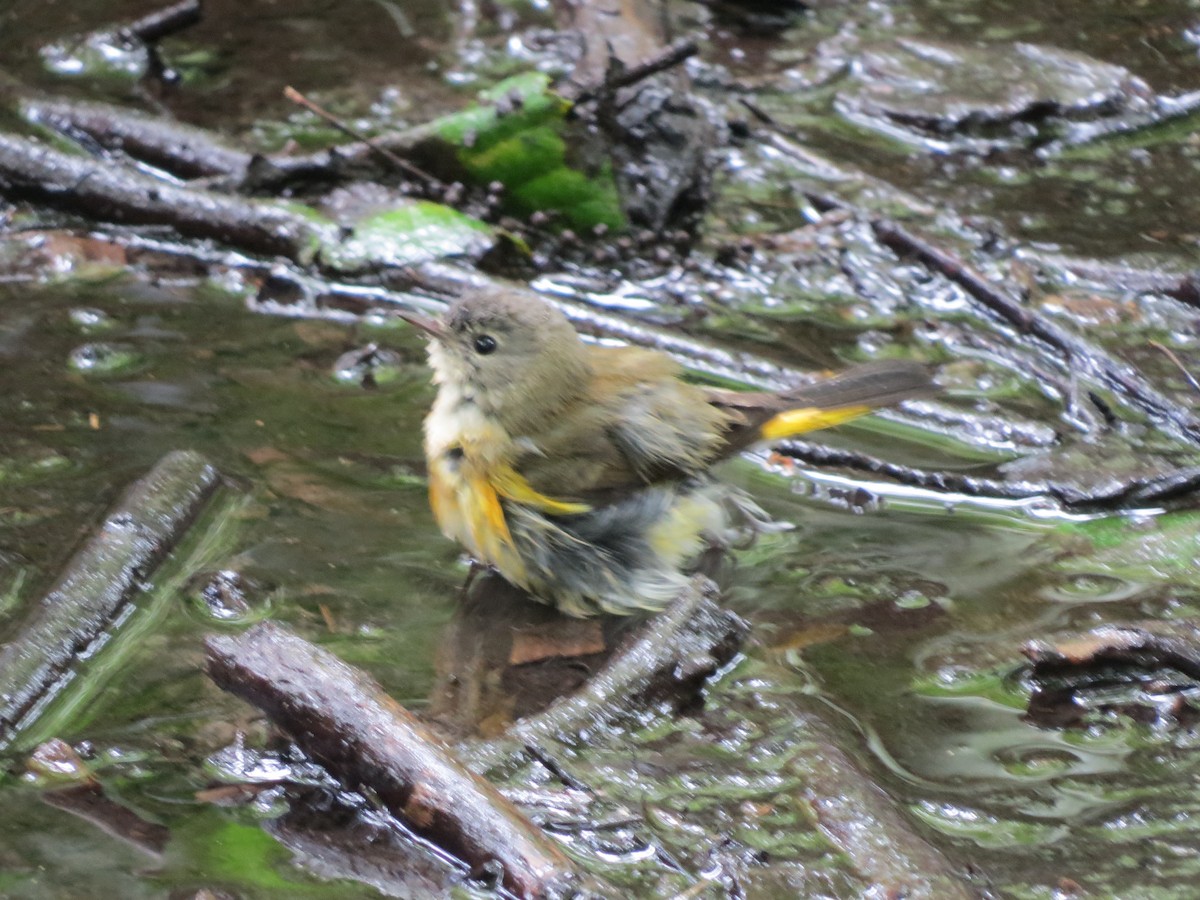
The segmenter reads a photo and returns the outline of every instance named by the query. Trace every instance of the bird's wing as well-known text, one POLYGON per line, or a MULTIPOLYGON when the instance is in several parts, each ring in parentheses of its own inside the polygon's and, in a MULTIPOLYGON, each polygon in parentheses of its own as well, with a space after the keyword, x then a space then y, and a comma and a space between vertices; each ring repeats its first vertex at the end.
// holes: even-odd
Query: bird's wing
POLYGON ((719 457, 726 442, 726 433, 740 415, 713 405, 704 389, 684 382, 673 376, 643 380, 621 394, 619 405, 607 430, 610 439, 634 473, 643 483, 698 474, 719 457))
POLYGON ((712 406, 702 389, 678 380, 679 367, 665 354, 634 348, 592 347, 593 375, 587 396, 561 412, 544 428, 516 439, 523 450, 513 465, 535 493, 557 500, 602 505, 631 491, 662 480, 673 480, 700 472, 719 452, 731 413, 712 406))

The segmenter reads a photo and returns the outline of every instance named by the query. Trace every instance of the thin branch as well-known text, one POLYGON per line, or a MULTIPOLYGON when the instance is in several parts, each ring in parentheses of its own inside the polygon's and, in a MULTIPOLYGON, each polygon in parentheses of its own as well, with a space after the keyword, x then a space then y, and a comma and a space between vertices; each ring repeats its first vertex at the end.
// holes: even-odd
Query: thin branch
POLYGON ((366 145, 373 152, 398 169, 421 179, 430 185, 440 186, 441 182, 435 177, 397 155, 347 124, 342 120, 308 98, 291 86, 285 86, 284 95, 288 100, 301 106, 313 113, 347 136, 366 145))
POLYGON ((876 218, 871 224, 878 239, 898 254, 914 257, 929 269, 942 275, 961 287, 973 299, 1020 332, 1036 338, 1064 354, 1067 365, 1083 370, 1097 378, 1126 401, 1194 444, 1200 444, 1200 418, 1174 400, 1164 395, 1131 366, 1113 359, 1101 349, 1042 316, 994 285, 955 254, 913 234, 894 222, 876 218))
MULTIPOLYGON (((644 61, 627 68, 622 67, 606 75, 602 83, 581 87, 573 98, 575 103, 581 104, 632 85, 678 65, 699 53, 699 48, 694 40, 681 40, 669 45, 644 61)), ((563 94, 572 100, 569 93, 563 94)))

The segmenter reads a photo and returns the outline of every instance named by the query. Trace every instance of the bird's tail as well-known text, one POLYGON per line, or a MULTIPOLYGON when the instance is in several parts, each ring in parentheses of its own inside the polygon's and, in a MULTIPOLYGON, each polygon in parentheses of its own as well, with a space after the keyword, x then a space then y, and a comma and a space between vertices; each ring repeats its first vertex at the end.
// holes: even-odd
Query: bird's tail
POLYGON ((882 361, 854 367, 826 380, 802 386, 780 395, 787 407, 771 417, 760 428, 759 440, 778 440, 848 421, 882 407, 893 405, 904 400, 930 396, 938 391, 924 366, 908 361, 882 361))

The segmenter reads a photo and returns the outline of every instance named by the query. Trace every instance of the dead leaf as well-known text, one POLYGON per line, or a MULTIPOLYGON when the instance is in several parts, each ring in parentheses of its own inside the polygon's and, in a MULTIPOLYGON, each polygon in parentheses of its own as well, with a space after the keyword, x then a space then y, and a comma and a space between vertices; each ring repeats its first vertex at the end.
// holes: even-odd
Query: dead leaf
POLYGON ((600 623, 594 620, 562 620, 532 626, 514 632, 509 657, 509 665, 521 665, 552 658, 584 656, 602 652, 607 648, 600 623))

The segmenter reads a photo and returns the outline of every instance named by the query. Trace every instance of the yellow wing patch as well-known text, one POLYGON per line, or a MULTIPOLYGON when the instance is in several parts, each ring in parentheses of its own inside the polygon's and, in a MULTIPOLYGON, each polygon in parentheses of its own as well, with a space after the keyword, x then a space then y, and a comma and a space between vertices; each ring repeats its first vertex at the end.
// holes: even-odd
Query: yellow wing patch
POLYGON ((778 414, 769 420, 762 426, 760 434, 763 440, 777 440, 843 423, 871 412, 873 407, 861 405, 830 409, 822 409, 813 407, 787 410, 778 414))
POLYGON ((534 490, 527 480, 510 466, 502 465, 493 468, 490 474, 492 485, 500 496, 551 514, 564 515, 581 514, 589 511, 591 507, 586 504, 555 500, 534 490))

